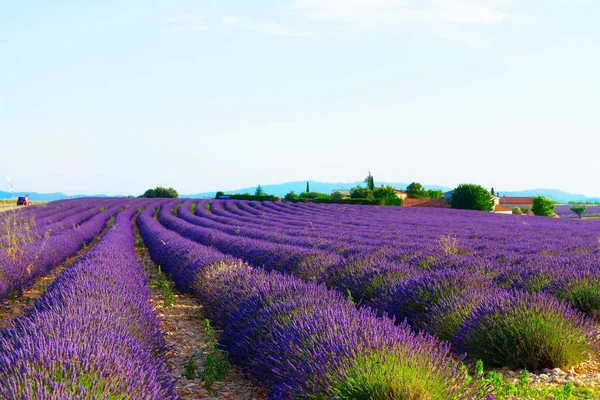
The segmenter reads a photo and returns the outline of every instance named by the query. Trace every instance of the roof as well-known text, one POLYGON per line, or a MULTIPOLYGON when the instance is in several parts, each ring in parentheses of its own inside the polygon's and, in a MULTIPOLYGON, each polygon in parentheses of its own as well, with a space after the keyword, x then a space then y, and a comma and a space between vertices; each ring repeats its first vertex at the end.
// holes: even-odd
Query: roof
POLYGON ((336 192, 346 196, 350 196, 351 194, 351 190, 335 189, 331 191, 331 194, 336 193, 336 192))
POLYGON ((403 200, 403 206, 408 207, 417 207, 438 208, 449 208, 450 206, 445 203, 444 199, 412 199, 408 198, 403 200))
POLYGON ((500 200, 500 204, 532 204, 533 202, 533 197, 502 197, 500 200))
POLYGON ((508 211, 512 212, 512 210, 504 205, 500 204, 496 205, 494 205, 493 211, 496 212, 504 212, 508 211))

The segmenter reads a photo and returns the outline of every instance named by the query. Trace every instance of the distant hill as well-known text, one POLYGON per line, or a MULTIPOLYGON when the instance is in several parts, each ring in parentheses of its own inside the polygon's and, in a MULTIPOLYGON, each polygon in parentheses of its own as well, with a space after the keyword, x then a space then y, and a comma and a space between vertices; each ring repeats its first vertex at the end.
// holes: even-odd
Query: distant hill
MULTIPOLYGON (((545 189, 531 189, 520 191, 499 191, 500 196, 528 197, 540 195, 556 201, 566 203, 570 201, 600 201, 600 197, 589 197, 582 194, 572 194, 556 189, 545 189)), ((30 199, 34 201, 53 201, 65 199, 68 197, 72 198, 91 197, 120 197, 118 196, 110 196, 103 194, 82 194, 70 196, 60 192, 52 193, 22 192, 15 192, 11 197, 15 199, 19 196, 29 195, 30 199)), ((306 187, 306 181, 298 181, 269 185, 261 185, 265 193, 271 194, 282 197, 286 194, 291 191, 298 193, 305 191, 306 187)), ((341 182, 333 183, 309 181, 311 191, 325 193, 329 193, 335 189, 350 189, 358 185, 365 186, 364 182, 360 181, 352 182, 341 182)), ((216 189, 215 191, 192 194, 179 194, 183 198, 213 198, 216 193, 216 189)), ((227 190, 222 191, 232 194, 250 193, 252 194, 256 191, 256 186, 246 188, 227 190)), ((376 181, 376 185, 389 185, 398 189, 405 189, 409 183, 393 182, 384 182, 376 181)), ((445 192, 452 189, 444 186, 423 184, 426 189, 438 189, 445 192)), ((10 199, 11 194, 8 192, 0 191, 0 199, 10 199)))
MULTIPOLYGON (((306 181, 297 181, 271 185, 260 185, 265 193, 271 194, 282 197, 291 191, 293 191, 299 194, 306 190, 306 181)), ((308 181, 310 186, 310 190, 314 192, 329 193, 333 190, 338 189, 344 189, 348 190, 358 185, 366 186, 363 181, 328 183, 313 181, 308 181)), ((227 190, 218 189, 226 193, 233 194, 249 193, 253 194, 258 186, 256 186, 239 189, 227 190)), ((181 194, 180 197, 193 198, 197 198, 214 197, 217 191, 192 194, 181 194)), ((409 183, 387 182, 376 181, 376 185, 388 185, 400 189, 406 188, 409 183)), ((427 189, 439 189, 443 191, 452 190, 447 187, 436 185, 423 185, 427 189)))
POLYGON ((502 196, 525 197, 539 196, 543 196, 552 200, 560 202, 566 203, 570 201, 593 202, 600 201, 600 197, 589 197, 582 194, 572 194, 556 189, 528 189, 530 190, 516 191, 509 191, 505 192, 501 191, 498 193, 502 196))
POLYGON ((61 200, 69 198, 98 197, 114 197, 102 194, 88 195, 79 195, 67 196, 66 194, 58 192, 54 193, 48 193, 26 192, 16 192, 12 194, 9 192, 0 191, 0 199, 11 199, 11 197, 15 199, 20 196, 28 195, 30 200, 35 201, 54 201, 61 200))

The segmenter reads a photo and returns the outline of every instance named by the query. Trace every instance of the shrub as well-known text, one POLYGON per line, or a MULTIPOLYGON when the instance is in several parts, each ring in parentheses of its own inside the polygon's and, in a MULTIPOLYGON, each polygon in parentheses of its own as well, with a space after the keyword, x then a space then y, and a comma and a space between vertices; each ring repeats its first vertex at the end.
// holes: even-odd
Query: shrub
POLYGON ((299 197, 294 191, 290 191, 284 196, 284 200, 287 201, 296 201, 300 198, 299 197))
POLYGON ((174 189, 170 187, 169 189, 159 186, 153 189, 149 189, 140 197, 145 198, 178 198, 179 196, 178 192, 174 189))
POLYGON ((570 303, 571 305, 595 320, 600 322, 600 273, 596 271, 570 271, 562 275, 562 278, 556 280, 548 286, 547 291, 551 293, 560 300, 564 300, 570 303))
POLYGON ((488 288, 483 289, 475 287, 476 288, 469 288, 465 290, 457 296, 447 296, 443 297, 435 304, 430 307, 428 318, 428 323, 426 329, 428 332, 435 333, 440 340, 445 340, 453 342, 456 334, 460 329, 464 321, 472 312, 477 306, 485 302, 490 297, 490 292, 496 289, 488 288))
POLYGON ((384 310, 401 321, 406 318, 413 327, 420 329, 426 328, 429 323, 429 312, 431 308, 444 298, 452 298, 457 296, 467 289, 477 287, 489 288, 493 286, 487 278, 477 275, 469 271, 441 270, 437 271, 427 271, 418 276, 407 279, 392 289, 392 295, 389 299, 389 303, 381 305, 384 310))
POLYGON ((486 189, 479 185, 471 184, 460 184, 453 192, 450 201, 451 208, 471 210, 490 211, 493 209, 494 202, 490 194, 486 189))
POLYGON ((523 214, 523 212, 521 208, 517 207, 516 207, 512 209, 512 214, 519 214, 517 215, 523 214))
POLYGON ((407 186, 407 190, 406 191, 409 198, 426 198, 428 197, 428 193, 419 182, 413 182, 407 186))
POLYGON ((342 193, 338 192, 334 192, 330 195, 330 199, 333 201, 339 201, 344 199, 344 195, 342 193))
POLYGON ((584 205, 576 205, 578 206, 573 206, 569 209, 573 212, 578 215, 579 218, 581 218, 581 216, 586 210, 586 206, 584 205))
POLYGON ((545 216, 550 217, 554 215, 554 205, 552 201, 542 196, 534 196, 533 199, 533 204, 531 210, 536 216, 545 216))
POLYGON ((598 330, 594 322, 568 305, 545 293, 530 294, 516 291, 495 292, 485 303, 474 308, 472 312, 465 320, 455 337, 458 350, 466 352, 473 360, 480 359, 487 365, 514 368, 526 368, 530 370, 559 367, 564 369, 586 360, 589 354, 600 352, 600 342, 598 338, 598 330))

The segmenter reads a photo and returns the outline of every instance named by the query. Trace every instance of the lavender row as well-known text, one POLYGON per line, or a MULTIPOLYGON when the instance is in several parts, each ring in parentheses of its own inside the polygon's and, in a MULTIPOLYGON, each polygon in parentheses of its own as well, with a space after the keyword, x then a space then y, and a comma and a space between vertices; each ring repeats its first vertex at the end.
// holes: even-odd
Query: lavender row
MULTIPOLYGON (((429 231, 418 240, 405 234, 405 240, 397 242, 394 247, 385 246, 374 236, 372 242, 378 245, 377 250, 345 258, 346 264, 357 269, 349 279, 361 279, 361 273, 375 273, 378 268, 383 271, 394 265, 400 265, 402 269, 432 270, 455 269, 465 269, 491 278, 498 287, 522 290, 530 292, 544 291, 570 303, 588 316, 597 318, 600 311, 600 271, 597 260, 599 255, 596 237, 600 234, 599 225, 585 226, 574 221, 566 221, 556 226, 555 220, 548 223, 548 219, 517 217, 506 225, 503 219, 512 216, 490 216, 480 213, 483 221, 464 221, 464 215, 445 212, 439 215, 445 222, 437 237, 435 231, 439 226, 417 211, 416 216, 429 231), (495 242, 487 240, 486 236, 501 235, 511 238, 524 234, 530 237, 521 243, 510 239, 504 248, 499 240, 496 247, 490 246, 495 242), (516 221, 529 221, 528 225, 534 225, 533 230, 522 228, 509 230, 516 221), (470 238, 455 231, 464 222, 470 231, 470 238), (491 226, 490 221, 496 223, 497 227, 491 226), (482 229, 481 234, 476 234, 478 228, 482 229)), ((186 217, 184 209, 181 216, 191 223, 206 225, 202 220, 186 217)), ((213 223, 211 227, 230 233, 225 225, 213 223)), ((246 229, 250 232, 257 230, 246 228, 246 224, 238 224, 239 231, 246 229)), ((415 217, 410 210, 405 219, 415 221, 415 217)), ((281 234, 281 230, 274 230, 269 235, 281 234)), ((353 232, 347 231, 346 235, 351 236, 353 232)), ((343 255, 352 254, 351 249, 343 255)), ((255 238, 264 238, 258 234, 255 238)), ((262 228, 268 230, 268 225, 262 228)))
MULTIPOLYGON (((207 307, 213 320, 223 331, 223 343, 231 357, 257 379, 270 388, 269 397, 276 399, 309 398, 427 398, 435 399, 462 398, 484 398, 486 389, 473 380, 469 385, 449 352, 449 346, 423 334, 415 334, 405 325, 395 326, 392 320, 378 317, 368 309, 358 310, 340 294, 323 286, 302 281, 292 276, 255 269, 232 257, 224 255, 214 249, 183 238, 174 232, 168 230, 152 218, 151 210, 146 210, 137 218, 138 226, 154 260, 173 278, 180 289, 193 292, 207 307)), ((175 203, 170 203, 162 208, 158 216, 164 217, 175 203)))
POLYGON ((86 222, 76 228, 64 231, 52 236, 22 246, 9 249, 0 254, 0 300, 7 298, 10 294, 20 293, 23 288, 29 286, 36 277, 45 275, 53 268, 75 255, 84 245, 88 244, 101 233, 108 220, 118 212, 122 205, 117 204, 101 213, 97 214, 86 222))
POLYGON ((36 219, 34 216, 30 219, 20 219, 16 218, 12 220, 13 226, 4 226, 4 236, 0 238, 0 247, 6 248, 17 247, 55 235, 63 231, 74 228, 108 207, 112 204, 116 204, 115 200, 109 201, 105 200, 100 202, 94 199, 82 205, 64 211, 51 218, 36 219))
POLYGON ((12 321, 10 327, 0 331, 0 393, 1 398, 40 399, 175 399, 174 384, 161 358, 167 350, 156 314, 152 309, 145 277, 134 252, 134 239, 130 220, 137 210, 138 203, 118 215, 112 229, 83 257, 63 272, 50 286, 27 315, 12 321))
MULTIPOLYGON (((453 342, 457 351, 466 351, 473 358, 481 358, 489 365, 532 368, 553 367, 566 367, 585 360, 588 354, 598 352, 597 330, 593 322, 566 304, 547 294, 528 294, 523 291, 500 289, 498 283, 480 271, 473 271, 466 268, 441 268, 431 271, 409 265, 386 261, 378 253, 347 259, 324 253, 243 237, 235 237, 215 229, 185 223, 198 221, 198 217, 191 215, 184 204, 177 212, 186 221, 178 220, 165 209, 159 213, 159 219, 168 227, 197 242, 208 245, 258 266, 292 273, 302 278, 322 282, 343 292, 350 291, 354 298, 370 305, 384 313, 408 321, 415 329, 424 329, 453 342), (472 338, 484 324, 484 320, 499 311, 500 305, 518 303, 516 308, 507 308, 506 314, 496 324, 507 324, 507 330, 499 340, 503 343, 499 352, 510 355, 503 358, 491 357, 496 342, 491 339, 486 343, 475 344, 472 338), (461 313, 451 315, 454 329, 450 331, 446 322, 434 324, 436 318, 444 317, 447 310, 433 308, 443 302, 451 302, 461 313), (478 297, 459 297, 462 291, 485 287, 485 294, 478 297), (528 332, 525 336, 519 333, 528 326, 532 326, 543 334, 528 332), (512 341, 504 340, 511 330, 516 331, 512 341), (520 319, 536 315, 537 323, 520 319), (555 336, 544 334, 545 331, 556 332, 555 336), (517 350, 527 348, 527 355, 517 350), (486 308, 487 312, 479 312, 481 308, 486 308), (468 322, 475 317, 476 322, 468 322)), ((565 300, 573 301, 573 290, 570 297, 562 296, 565 300)), ((598 297, 591 289, 585 293, 598 297)))

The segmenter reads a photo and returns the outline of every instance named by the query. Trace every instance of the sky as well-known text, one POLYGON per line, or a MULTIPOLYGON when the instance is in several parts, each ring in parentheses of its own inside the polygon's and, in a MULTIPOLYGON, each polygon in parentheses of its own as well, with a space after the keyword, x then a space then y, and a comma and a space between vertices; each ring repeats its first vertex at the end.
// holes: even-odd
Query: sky
MULTIPOLYGON (((370 169, 376 180, 454 186, 460 183, 476 183, 502 191, 551 188, 600 197, 600 73, 600 24, 600 2, 594 0, 177 0, 30 1, 0 0, 0 176, 12 176, 14 191, 61 192, 68 194, 141 194, 149 187, 166 186, 186 194, 303 180, 342 182, 362 180, 370 169)), ((0 190, 8 191, 8 183, 1 179, 0 190)))

